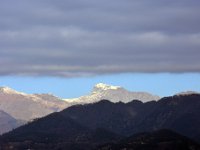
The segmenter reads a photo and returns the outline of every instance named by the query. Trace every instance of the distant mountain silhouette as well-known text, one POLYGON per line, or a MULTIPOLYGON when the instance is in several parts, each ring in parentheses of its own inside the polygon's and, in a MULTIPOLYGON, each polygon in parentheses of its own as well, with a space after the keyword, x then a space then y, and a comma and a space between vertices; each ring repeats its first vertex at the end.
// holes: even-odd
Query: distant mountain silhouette
POLYGON ((17 120, 5 112, 1 110, 0 111, 0 135, 3 133, 7 132, 24 124, 25 122, 18 120, 17 120))
POLYGON ((10 115, 16 119, 27 121, 29 121, 33 119, 45 116, 53 112, 59 111, 64 109, 64 108, 68 107, 69 104, 66 102, 52 95, 48 94, 28 94, 16 91, 10 88, 6 87, 0 87, 0 110, 2 110, 10 115))
MULTIPOLYGON (((30 121, 34 120, 33 119, 42 117, 54 112, 60 111, 72 105, 67 102, 60 99, 52 95, 48 94, 28 94, 16 91, 8 87, 0 87, 0 109, 9 115, 13 117, 11 118, 15 120, 20 120, 24 123, 30 121)), ((0 122, 0 133, 4 133, 9 131, 14 128, 19 126, 23 124, 17 121, 16 125, 12 123, 14 122, 12 121, 7 121, 7 122, 5 118, 4 120, 0 122), (6 126, 5 123, 2 123, 6 121, 6 126)))
POLYGON ((134 135, 128 138, 126 138, 116 143, 112 143, 106 144, 102 146, 100 146, 95 150, 200 150, 200 145, 197 143, 187 138, 172 131, 168 130, 160 130, 150 133, 142 133, 134 135))
POLYGON ((63 99, 68 102, 72 102, 78 104, 85 104, 97 102, 103 99, 108 99, 112 102, 117 102, 121 101, 125 102, 129 102, 133 100, 139 100, 143 102, 145 102, 155 100, 159 100, 160 98, 159 96, 150 94, 151 93, 143 92, 135 92, 129 91, 124 88, 119 86, 115 86, 102 83, 97 83, 93 88, 93 89, 89 95, 82 96, 77 98, 67 99, 63 99))

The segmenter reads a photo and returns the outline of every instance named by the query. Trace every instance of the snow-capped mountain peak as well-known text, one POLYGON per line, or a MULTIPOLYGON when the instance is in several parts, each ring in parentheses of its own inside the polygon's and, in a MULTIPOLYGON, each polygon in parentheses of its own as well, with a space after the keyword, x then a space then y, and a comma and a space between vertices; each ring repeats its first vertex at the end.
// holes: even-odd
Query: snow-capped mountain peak
POLYGON ((112 90, 116 90, 122 88, 119 86, 115 86, 102 83, 99 83, 95 85, 93 89, 93 92, 100 91, 112 90))
POLYGON ((59 98, 52 95, 46 94, 28 94, 16 91, 8 87, 0 87, 0 110, 4 111, 12 116, 16 119, 22 120, 29 121, 33 119, 42 117, 53 112, 60 111, 72 105, 64 101, 59 98))
POLYGON ((82 96, 78 98, 68 99, 64 99, 65 101, 79 104, 92 103, 97 102, 103 99, 105 99, 109 100, 113 102, 117 102, 121 101, 125 102, 129 102, 133 100, 139 100, 143 102, 151 101, 152 100, 157 100, 161 97, 144 92, 132 92, 127 90, 122 87, 118 86, 108 85, 103 83, 99 83, 95 85, 92 91, 89 95, 82 96))
POLYGON ((8 87, 0 87, 0 93, 7 94, 15 94, 26 95, 26 94, 21 92, 15 91, 15 90, 8 87))

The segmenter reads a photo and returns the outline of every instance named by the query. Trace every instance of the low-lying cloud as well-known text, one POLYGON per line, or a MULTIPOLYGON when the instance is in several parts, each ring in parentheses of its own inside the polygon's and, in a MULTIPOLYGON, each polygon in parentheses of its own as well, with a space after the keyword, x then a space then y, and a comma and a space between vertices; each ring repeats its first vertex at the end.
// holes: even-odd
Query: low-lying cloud
POLYGON ((178 0, 174 1, 170 0, 157 0, 153 1, 143 0, 116 0, 106 1, 78 0, 74 1, 70 0, 61 0, 57 1, 51 0, 21 0, 17 1, 5 0, 0 1, 0 63, 0 75, 16 75, 39 76, 57 76, 70 77, 132 72, 151 72, 155 73, 160 72, 169 72, 173 73, 182 72, 200 72, 200 11, 200 0, 178 0))

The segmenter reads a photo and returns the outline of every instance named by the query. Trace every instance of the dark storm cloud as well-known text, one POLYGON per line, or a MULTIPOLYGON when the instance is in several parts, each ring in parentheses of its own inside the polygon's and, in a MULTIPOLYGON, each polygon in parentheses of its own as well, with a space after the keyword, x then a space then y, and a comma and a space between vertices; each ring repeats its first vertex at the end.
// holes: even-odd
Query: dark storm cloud
POLYGON ((200 10, 200 0, 156 0, 152 1, 144 0, 112 0, 108 1, 104 0, 99 1, 85 0, 24 0, 13 1, 9 0, 1 0, 0 5, 0 75, 20 75, 43 76, 63 76, 68 77, 83 76, 112 73, 137 72, 200 72, 200 10))

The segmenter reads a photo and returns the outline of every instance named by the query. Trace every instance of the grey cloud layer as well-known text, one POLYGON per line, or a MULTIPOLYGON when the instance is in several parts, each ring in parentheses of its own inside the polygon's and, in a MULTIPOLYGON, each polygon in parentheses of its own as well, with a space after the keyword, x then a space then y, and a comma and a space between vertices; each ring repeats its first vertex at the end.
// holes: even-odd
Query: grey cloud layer
POLYGON ((200 72, 200 10, 200 0, 156 0, 152 1, 144 0, 110 0, 109 2, 105 0, 98 1, 90 0, 33 0, 20 0, 16 1, 6 0, 1 0, 0 5, 0 75, 20 75, 43 76, 60 76, 69 77, 95 75, 111 73, 136 72, 200 72))

